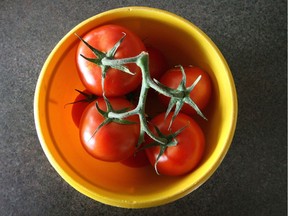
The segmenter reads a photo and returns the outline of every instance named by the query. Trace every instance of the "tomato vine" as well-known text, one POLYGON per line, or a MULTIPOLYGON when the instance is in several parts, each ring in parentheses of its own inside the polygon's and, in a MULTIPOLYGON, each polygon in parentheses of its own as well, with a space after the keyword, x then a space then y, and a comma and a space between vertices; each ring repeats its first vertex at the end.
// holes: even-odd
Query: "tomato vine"
POLYGON ((126 34, 123 32, 123 37, 106 53, 99 51, 90 45, 79 36, 77 35, 81 41, 85 43, 89 48, 95 54, 96 58, 88 58, 82 55, 81 56, 87 60, 101 67, 102 75, 102 81, 103 97, 105 100, 106 104, 109 109, 105 111, 99 109, 96 101, 96 106, 98 110, 105 118, 104 122, 95 130, 95 133, 104 125, 110 122, 116 122, 122 124, 130 124, 133 122, 128 122, 123 119, 133 115, 138 115, 140 122, 140 134, 137 147, 139 147, 144 141, 145 134, 146 134, 155 141, 151 145, 160 145, 161 150, 154 166, 157 173, 157 164, 158 160, 168 146, 173 146, 177 145, 177 140, 174 138, 185 129, 185 127, 171 134, 165 135, 156 129, 158 133, 154 134, 149 128, 147 118, 145 113, 145 109, 148 91, 151 88, 160 93, 170 98, 170 101, 166 111, 165 117, 167 117, 174 107, 175 107, 170 123, 170 127, 174 120, 181 110, 184 104, 187 104, 193 108, 203 119, 208 120, 190 97, 190 93, 201 79, 201 75, 195 80, 193 84, 186 88, 186 77, 184 69, 181 65, 176 67, 180 67, 182 74, 182 79, 178 87, 175 89, 170 88, 162 84, 157 80, 151 78, 149 70, 149 53, 144 51, 136 56, 127 58, 115 59, 114 56, 119 46, 125 38, 126 34), (126 109, 114 111, 108 99, 105 94, 104 87, 104 79, 109 68, 117 69, 132 76, 135 75, 124 65, 133 63, 136 64, 141 70, 142 76, 142 80, 139 98, 138 102, 135 108, 131 110, 126 109))

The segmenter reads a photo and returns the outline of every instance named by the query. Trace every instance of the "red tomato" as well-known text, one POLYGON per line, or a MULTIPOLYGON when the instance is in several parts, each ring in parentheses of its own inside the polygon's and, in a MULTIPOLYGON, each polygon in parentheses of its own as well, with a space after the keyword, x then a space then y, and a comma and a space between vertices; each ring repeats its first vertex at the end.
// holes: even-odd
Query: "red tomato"
POLYGON ((159 50, 155 48, 150 46, 146 46, 148 54, 149 54, 149 66, 150 74, 151 78, 159 79, 164 72, 168 69, 168 65, 164 56, 159 50))
POLYGON ((166 108, 160 100, 159 102, 159 93, 153 89, 149 89, 145 106, 146 111, 145 109, 147 115, 149 118, 150 119, 160 114, 161 113, 166 111, 167 107, 166 108))
MULTIPOLYGON (((126 119, 132 122, 135 122, 135 124, 121 124, 113 122, 107 124, 103 126, 95 133, 95 132, 99 125, 103 123, 104 118, 99 112, 96 107, 96 104, 93 102, 88 105, 83 114, 81 119, 80 126, 80 139, 84 147, 87 151, 91 155, 96 158, 104 161, 117 162, 126 159, 131 156, 135 152, 138 141, 140 127, 139 123, 139 119, 137 115, 131 116, 126 119)), ((121 98, 111 98, 109 100, 114 110, 120 110, 126 108, 133 109, 134 107, 130 102, 125 99, 121 98)), ((105 100, 102 97, 96 100, 100 109, 107 111, 105 100)))
MULTIPOLYGON (((211 82, 209 75, 204 71, 198 67, 191 66, 185 67, 184 68, 186 76, 186 87, 191 86, 198 77, 200 75, 201 75, 201 79, 200 80, 190 94, 190 97, 196 104, 201 111, 205 108, 210 100, 211 96, 212 85, 211 82)), ((179 67, 175 67, 175 68, 169 70, 161 77, 160 82, 165 85, 171 88, 176 89, 179 85, 182 79, 182 75, 181 71, 179 67)), ((181 111, 187 114, 195 114, 196 112, 193 108, 186 104, 183 106, 181 111)), ((161 101, 166 105, 168 105, 170 98, 165 96, 164 97, 161 93, 160 97, 161 101)))
POLYGON ((72 117, 73 121, 77 127, 79 127, 80 121, 82 114, 87 106, 88 106, 90 102, 94 101, 96 98, 96 96, 90 93, 86 90, 85 90, 80 93, 80 90, 79 93, 75 99, 74 102, 70 103, 73 105, 72 108, 72 117))
MULTIPOLYGON (((140 38, 126 28, 116 25, 104 25, 93 30, 88 33, 82 38, 92 46, 102 52, 107 53, 123 36, 125 32, 126 36, 117 50, 114 57, 116 59, 138 56, 137 55, 146 49, 140 38)), ((105 80, 105 94, 107 97, 124 95, 137 88, 141 81, 141 69, 135 64, 127 64, 127 66, 131 72, 135 73, 135 75, 131 75, 121 71, 112 68, 108 69, 105 80)), ((97 58, 93 52, 82 42, 80 42, 77 51, 76 60, 79 71, 80 78, 86 88, 91 92, 102 97, 103 90, 102 92, 101 77, 102 77, 101 68, 97 65, 83 58, 80 54, 88 58, 97 58)))
POLYGON ((150 163, 148 159, 145 151, 143 150, 139 150, 141 151, 137 152, 131 156, 127 159, 121 162, 123 164, 130 167, 135 168, 143 167, 149 165, 150 163))
MULTIPOLYGON (((173 113, 169 114, 165 120, 165 112, 153 118, 151 122, 151 130, 155 134, 157 134, 155 130, 154 126, 157 126, 161 133, 167 135, 175 132, 184 127, 186 128, 179 134, 175 138, 178 142, 176 146, 170 146, 165 150, 164 154, 160 157, 157 165, 157 169, 160 174, 174 176, 185 174, 193 170, 199 163, 203 156, 205 145, 205 138, 202 130, 198 124, 190 117, 180 112, 175 119, 171 127, 171 130, 168 129, 173 113)), ((151 164, 154 165, 159 154, 160 150, 160 146, 156 146, 145 149, 151 164)), ((148 144, 152 142, 152 140, 149 136, 145 143, 148 144)))

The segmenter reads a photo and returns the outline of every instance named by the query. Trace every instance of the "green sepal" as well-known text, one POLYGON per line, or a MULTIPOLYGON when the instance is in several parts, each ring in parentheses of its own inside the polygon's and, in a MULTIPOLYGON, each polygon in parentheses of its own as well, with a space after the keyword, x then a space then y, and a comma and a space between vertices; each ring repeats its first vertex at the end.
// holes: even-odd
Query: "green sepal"
POLYGON ((157 174, 160 175, 160 174, 158 171, 157 167, 159 160, 161 157, 165 152, 168 147, 177 146, 178 142, 176 138, 187 126, 185 126, 176 131, 176 132, 166 135, 161 132, 157 126, 154 126, 154 127, 159 138, 165 139, 167 143, 163 144, 162 144, 156 141, 154 141, 138 149, 138 151, 149 148, 159 146, 160 149, 159 154, 158 154, 154 164, 154 168, 157 174))
POLYGON ((99 112, 105 119, 106 115, 107 112, 103 110, 99 107, 98 102, 96 102, 95 105, 98 112, 99 112))
POLYGON ((114 57, 115 54, 121 44, 126 36, 126 33, 123 32, 123 36, 121 37, 119 41, 117 41, 117 43, 107 52, 107 56, 108 58, 110 57, 114 57))
POLYGON ((92 46, 81 37, 79 35, 75 34, 89 49, 93 52, 98 59, 101 59, 105 57, 106 55, 105 53, 98 50, 92 46))
POLYGON ((128 119, 110 118, 109 116, 109 112, 120 113, 124 113, 128 111, 129 109, 129 107, 126 107, 122 109, 116 110, 114 109, 108 99, 109 98, 104 97, 105 103, 106 103, 107 111, 103 110, 99 107, 98 102, 95 103, 96 108, 99 113, 103 116, 104 120, 96 129, 92 136, 92 137, 98 132, 100 128, 112 122, 120 124, 128 125, 131 124, 137 124, 137 122, 126 120, 128 119))
POLYGON ((104 126, 112 122, 112 120, 107 118, 95 129, 95 130, 92 135, 90 139, 94 136, 95 136, 96 133, 104 126))
POLYGON ((79 55, 88 61, 93 63, 99 66, 101 65, 101 59, 95 58, 89 58, 84 56, 84 55, 81 54, 79 55))
POLYGON ((97 96, 93 94, 89 94, 84 92, 77 89, 74 90, 76 91, 85 97, 84 99, 79 100, 65 104, 65 106, 66 108, 66 105, 70 105, 80 103, 90 103, 97 99, 97 96))
POLYGON ((166 118, 172 110, 175 105, 174 113, 171 119, 171 121, 169 127, 170 128, 172 124, 172 123, 181 110, 185 103, 186 104, 187 104, 193 108, 199 116, 200 115, 203 119, 207 120, 207 119, 201 111, 195 102, 190 98, 190 94, 200 80, 201 79, 201 75, 197 77, 197 79, 193 82, 191 86, 187 87, 186 86, 186 75, 183 66, 179 66, 182 74, 182 79, 180 83, 176 89, 175 90, 183 93, 182 97, 178 96, 180 97, 175 96, 171 97, 167 108, 166 110, 165 117, 166 118))

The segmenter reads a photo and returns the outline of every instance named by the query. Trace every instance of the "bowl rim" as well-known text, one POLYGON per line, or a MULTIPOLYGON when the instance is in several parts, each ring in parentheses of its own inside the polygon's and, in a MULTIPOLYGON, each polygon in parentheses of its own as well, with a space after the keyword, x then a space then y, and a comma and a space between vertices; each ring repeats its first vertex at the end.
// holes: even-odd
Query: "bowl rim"
POLYGON ((232 142, 236 128, 238 109, 237 93, 232 75, 229 67, 224 57, 218 48, 210 38, 200 29, 191 22, 175 14, 168 11, 156 8, 137 6, 132 6, 128 7, 124 7, 112 9, 95 15, 85 20, 78 24, 67 33, 57 44, 53 49, 46 60, 42 68, 37 81, 34 97, 34 118, 37 134, 42 148, 50 163, 62 178, 78 191, 87 196, 95 200, 109 205, 127 208, 144 208, 162 205, 176 200, 190 193, 195 190, 208 180, 211 176, 214 173, 221 163, 228 151, 232 142), (98 193, 103 189, 99 189, 97 193, 90 190, 92 186, 87 187, 87 181, 84 187, 80 178, 69 173, 61 166, 57 160, 51 153, 46 143, 41 126, 41 120, 39 110, 38 110, 40 90, 42 85, 46 70, 51 60, 65 41, 73 34, 84 25, 102 16, 107 16, 114 13, 128 12, 126 11, 142 11, 150 13, 153 12, 161 13, 174 19, 187 24, 196 31, 213 48, 224 65, 226 69, 230 83, 233 99, 232 103, 233 107, 232 119, 229 130, 229 134, 226 138, 224 147, 218 157, 216 162, 210 168, 207 172, 202 175, 194 185, 169 197, 161 197, 148 201, 139 202, 123 200, 119 195, 119 197, 115 196, 115 193, 105 191, 106 197, 98 193), (111 196, 108 196, 109 192, 111 196))

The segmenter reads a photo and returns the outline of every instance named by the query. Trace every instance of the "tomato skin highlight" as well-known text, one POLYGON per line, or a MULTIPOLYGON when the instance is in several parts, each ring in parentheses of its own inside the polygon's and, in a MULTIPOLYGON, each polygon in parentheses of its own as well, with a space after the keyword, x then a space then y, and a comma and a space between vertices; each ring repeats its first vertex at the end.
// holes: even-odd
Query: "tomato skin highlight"
MULTIPOLYGON (((131 116, 125 119, 136 123, 126 125, 113 122, 107 124, 102 127, 95 133, 95 131, 99 125, 103 122, 104 118, 99 112, 96 107, 95 102, 93 102, 88 105, 83 114, 81 119, 80 126, 80 139, 82 144, 88 153, 95 158, 105 161, 114 162, 118 162, 126 159, 135 153, 136 147, 138 141, 140 128, 138 115, 131 116)), ((125 99, 121 98, 110 98, 109 100, 114 110, 118 110, 122 109, 127 108, 133 109, 134 107, 130 102, 125 99)), ((105 100, 102 97, 96 100, 100 109, 107 111, 105 100)))
MULTIPOLYGON (((211 98, 212 90, 212 83, 210 77, 207 72, 198 67, 188 66, 184 68, 186 76, 186 87, 191 86, 200 74, 201 78, 200 80, 190 94, 190 97, 196 104, 201 111, 207 106, 211 98)), ((163 76, 160 78, 160 82, 165 85, 175 90, 179 85, 182 79, 182 75, 181 71, 179 67, 175 67, 165 72, 163 76)), ((192 107, 186 104, 182 107, 181 111, 189 115, 194 115, 196 112, 192 107)), ((167 97, 162 94, 158 96, 166 107, 169 103, 170 98, 167 97)))
MULTIPOLYGON (((195 169, 201 160, 203 156, 205 148, 205 139, 204 134, 202 130, 198 124, 192 118, 185 114, 179 113, 175 119, 171 127, 171 132, 168 128, 173 114, 171 112, 165 120, 165 113, 162 113, 151 120, 150 130, 154 132, 152 133, 157 134, 153 125, 157 126, 162 133, 167 135, 172 133, 184 127, 186 128, 175 138, 178 143, 176 146, 171 146, 166 149, 164 153, 160 158, 158 162, 157 167, 158 172, 162 175, 175 176, 186 174, 195 169)), ((150 162, 153 167, 155 163, 160 151, 160 147, 158 146, 146 148, 146 153, 150 162)), ((145 143, 148 144, 153 141, 149 136, 145 143)))
MULTIPOLYGON (((83 39, 96 49, 106 54, 123 36, 125 31, 126 36, 117 50, 114 57, 116 59, 131 57, 136 56, 146 49, 140 38, 129 30, 121 26, 115 25, 104 25, 92 30, 85 35, 83 39)), ((119 70, 111 68, 108 69, 105 80, 105 94, 107 97, 124 95, 136 89, 141 84, 141 69, 135 64, 126 64, 127 68, 136 75, 131 75, 119 70)), ((101 68, 97 65, 83 58, 80 54, 88 58, 96 58, 95 54, 82 42, 80 42, 77 49, 76 60, 78 68, 79 76, 84 86, 91 92, 102 97, 103 93, 101 82, 102 76, 101 68)))

